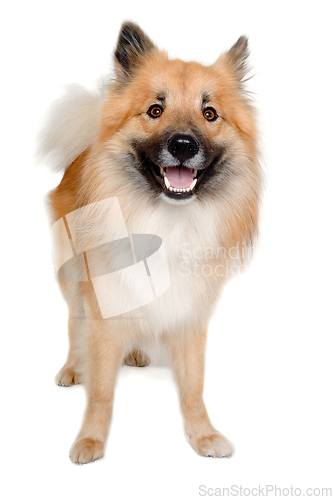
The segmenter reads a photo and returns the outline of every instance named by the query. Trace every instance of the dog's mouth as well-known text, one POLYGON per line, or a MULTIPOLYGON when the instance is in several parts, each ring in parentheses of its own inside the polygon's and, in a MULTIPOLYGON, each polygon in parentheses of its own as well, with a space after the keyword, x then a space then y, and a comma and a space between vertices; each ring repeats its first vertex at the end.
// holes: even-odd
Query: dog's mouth
POLYGON ((159 167, 159 171, 162 178, 164 182, 165 194, 166 194, 172 197, 187 197, 192 196, 193 193, 198 180, 197 178, 198 170, 180 166, 181 167, 175 166, 177 167, 159 167))
POLYGON ((202 187, 207 184, 211 178, 215 176, 219 169, 225 166, 226 159, 225 154, 225 147, 215 148, 215 150, 211 149, 211 154, 210 158, 205 158, 194 168, 185 164, 175 165, 169 164, 162 162, 156 162, 143 150, 136 147, 136 166, 151 185, 155 192, 175 201, 183 201, 193 199, 200 193, 201 196, 202 187))
POLYGON ((153 175, 155 182, 157 181, 159 189, 167 197, 178 200, 183 200, 191 198, 196 191, 198 186, 198 182, 205 172, 183 166, 170 166, 164 167, 156 165, 150 160, 146 159, 146 165, 153 175))

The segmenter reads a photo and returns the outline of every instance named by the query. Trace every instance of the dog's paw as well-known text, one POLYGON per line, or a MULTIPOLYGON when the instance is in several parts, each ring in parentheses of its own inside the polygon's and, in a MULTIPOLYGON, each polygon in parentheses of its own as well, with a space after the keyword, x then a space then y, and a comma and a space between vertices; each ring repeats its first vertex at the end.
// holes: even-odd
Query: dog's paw
POLYGON ((203 456, 216 458, 229 457, 233 454, 234 450, 234 446, 228 439, 218 432, 216 432, 208 436, 199 437, 191 436, 187 436, 188 441, 194 449, 198 454, 203 456))
POLYGON ((70 453, 70 457, 73 463, 80 465, 96 461, 98 459, 104 457, 104 446, 102 442, 97 440, 94 440, 90 438, 84 438, 74 442, 71 448, 70 453))
POLYGON ((81 382, 81 378, 73 368, 70 368, 65 365, 59 372, 55 378, 55 382, 60 386, 68 387, 82 383, 81 382))
POLYGON ((128 354, 124 360, 125 364, 129 366, 133 366, 142 367, 149 365, 150 361, 150 359, 146 353, 138 349, 136 349, 132 351, 132 352, 128 354))

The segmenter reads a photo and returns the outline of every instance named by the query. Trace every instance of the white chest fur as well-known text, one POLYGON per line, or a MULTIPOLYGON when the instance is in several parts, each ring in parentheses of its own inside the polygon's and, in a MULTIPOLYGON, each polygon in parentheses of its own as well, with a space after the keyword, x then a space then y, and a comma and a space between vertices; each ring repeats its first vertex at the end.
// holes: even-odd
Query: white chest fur
POLYGON ((155 300, 144 307, 143 311, 156 334, 181 328, 187 325, 199 322, 203 315, 209 317, 219 292, 216 282, 212 277, 207 264, 207 253, 210 249, 213 253, 218 246, 218 215, 214 207, 199 205, 195 200, 189 204, 181 206, 171 205, 163 201, 153 210, 148 208, 128 221, 128 228, 131 233, 146 234, 155 234, 161 238, 166 252, 170 281, 170 285, 167 291, 155 300), (202 271, 205 265, 207 270, 202 271))

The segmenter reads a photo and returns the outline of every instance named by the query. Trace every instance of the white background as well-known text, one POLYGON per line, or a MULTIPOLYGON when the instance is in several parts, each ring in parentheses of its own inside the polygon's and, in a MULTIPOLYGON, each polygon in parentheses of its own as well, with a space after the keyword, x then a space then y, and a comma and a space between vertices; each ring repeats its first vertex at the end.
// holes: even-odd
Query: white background
POLYGON ((67 499, 72 498, 137 499, 199 499, 199 485, 216 488, 236 486, 251 487, 269 484, 282 488, 333 487, 332 474, 332 202, 332 26, 329 1, 230 2, 206 0, 202 3, 174 1, 42 1, 8 2, 1 12, 1 191, 2 253, 1 418, 1 469, 3 498, 67 499), (169 369, 154 367, 143 369, 123 367, 118 380, 113 421, 105 459, 79 468, 68 459, 68 450, 79 428, 86 400, 83 387, 58 388, 52 380, 67 356, 66 309, 53 276, 48 227, 43 201, 47 190, 59 182, 60 177, 34 165, 34 140, 46 109, 67 83, 78 82, 92 87, 99 76, 108 72, 121 21, 128 19, 136 21, 160 47, 168 49, 171 56, 210 64, 242 34, 249 35, 253 71, 256 75, 249 84, 258 104, 266 184, 261 227, 261 240, 249 270, 229 284, 210 328, 207 355, 205 399, 213 424, 236 444, 236 452, 232 460, 200 458, 185 441, 176 388, 169 369))

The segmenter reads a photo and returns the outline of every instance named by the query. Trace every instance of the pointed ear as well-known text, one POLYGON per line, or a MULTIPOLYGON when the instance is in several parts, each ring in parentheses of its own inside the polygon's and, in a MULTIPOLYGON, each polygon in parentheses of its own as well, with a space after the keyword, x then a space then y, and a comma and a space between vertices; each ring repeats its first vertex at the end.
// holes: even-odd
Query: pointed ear
POLYGON ((120 31, 117 45, 114 56, 116 73, 118 78, 122 83, 126 83, 129 78, 132 77, 136 70, 143 62, 148 53, 155 49, 154 45, 148 37, 136 24, 129 22, 125 22, 122 26, 120 31))
POLYGON ((235 44, 231 48, 227 53, 227 57, 231 63, 239 79, 242 80, 247 72, 247 61, 249 54, 248 44, 248 40, 245 36, 241 36, 235 44))

